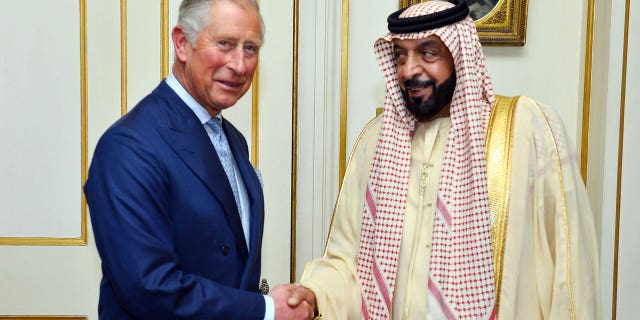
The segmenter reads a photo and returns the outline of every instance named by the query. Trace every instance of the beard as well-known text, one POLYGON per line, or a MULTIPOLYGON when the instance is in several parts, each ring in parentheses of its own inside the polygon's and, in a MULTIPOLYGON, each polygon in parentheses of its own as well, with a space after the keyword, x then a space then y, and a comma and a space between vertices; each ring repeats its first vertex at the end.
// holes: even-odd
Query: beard
POLYGON ((404 85, 405 89, 401 89, 401 92, 406 104, 408 110, 420 121, 426 121, 431 119, 444 109, 451 101, 452 99, 456 84, 456 75, 454 71, 449 78, 437 87, 435 81, 431 80, 426 80, 426 81, 415 79, 416 78, 405 81, 404 85), (425 100, 421 98, 416 99, 411 97, 408 93, 408 88, 417 87, 422 87, 427 88, 431 86, 432 92, 430 96, 425 100))

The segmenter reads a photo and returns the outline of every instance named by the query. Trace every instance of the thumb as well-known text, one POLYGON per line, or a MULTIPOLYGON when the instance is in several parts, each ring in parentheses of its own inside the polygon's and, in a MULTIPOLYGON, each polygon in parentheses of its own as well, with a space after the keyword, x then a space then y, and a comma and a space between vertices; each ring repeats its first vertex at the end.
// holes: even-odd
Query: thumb
POLYGON ((298 283, 294 283, 293 285, 294 287, 289 298, 288 298, 287 302, 290 307, 295 307, 301 303, 306 298, 305 295, 305 290, 307 290, 298 283))
POLYGON ((295 307, 299 304, 301 300, 299 296, 298 295, 298 290, 295 290, 291 296, 287 299, 287 303, 290 307, 294 308, 295 307))

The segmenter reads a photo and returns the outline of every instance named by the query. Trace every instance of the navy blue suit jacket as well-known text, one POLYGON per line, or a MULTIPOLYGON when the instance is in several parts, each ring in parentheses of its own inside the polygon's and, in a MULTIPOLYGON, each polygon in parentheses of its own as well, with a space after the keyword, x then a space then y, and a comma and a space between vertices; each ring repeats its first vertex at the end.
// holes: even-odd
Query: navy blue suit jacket
POLYGON ((250 203, 250 245, 246 244, 238 211, 230 185, 216 152, 203 126, 190 109, 164 81, 127 114, 110 127, 100 139, 96 148, 84 189, 88 204, 97 247, 102 260, 103 277, 100 288, 99 314, 102 319, 263 319, 265 310, 264 298, 258 291, 264 216, 264 203, 262 189, 255 171, 249 161, 247 144, 241 133, 227 121, 223 121, 223 128, 246 187, 250 203))

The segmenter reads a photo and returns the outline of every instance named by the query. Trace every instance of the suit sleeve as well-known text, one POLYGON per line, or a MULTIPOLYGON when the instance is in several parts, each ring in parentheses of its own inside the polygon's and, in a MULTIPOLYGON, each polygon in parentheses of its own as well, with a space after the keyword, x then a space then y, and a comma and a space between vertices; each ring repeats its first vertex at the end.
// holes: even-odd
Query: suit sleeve
POLYGON ((101 139, 95 151, 88 178, 84 188, 91 215, 96 244, 102 260, 103 280, 108 282, 121 306, 135 318, 146 319, 263 319, 265 307, 264 297, 259 294, 221 285, 211 280, 195 274, 190 274, 181 269, 179 259, 175 253, 171 219, 168 210, 168 202, 171 185, 167 171, 149 143, 145 143, 145 137, 121 127, 110 129, 101 139))

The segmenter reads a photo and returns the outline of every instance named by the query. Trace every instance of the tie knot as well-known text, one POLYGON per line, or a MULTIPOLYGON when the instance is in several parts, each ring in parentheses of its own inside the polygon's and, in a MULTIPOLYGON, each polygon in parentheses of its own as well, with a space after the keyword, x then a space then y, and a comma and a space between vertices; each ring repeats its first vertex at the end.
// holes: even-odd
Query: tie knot
POLYGON ((207 122, 207 123, 211 128, 215 134, 220 134, 222 130, 221 125, 221 119, 217 117, 213 117, 212 119, 207 122))

